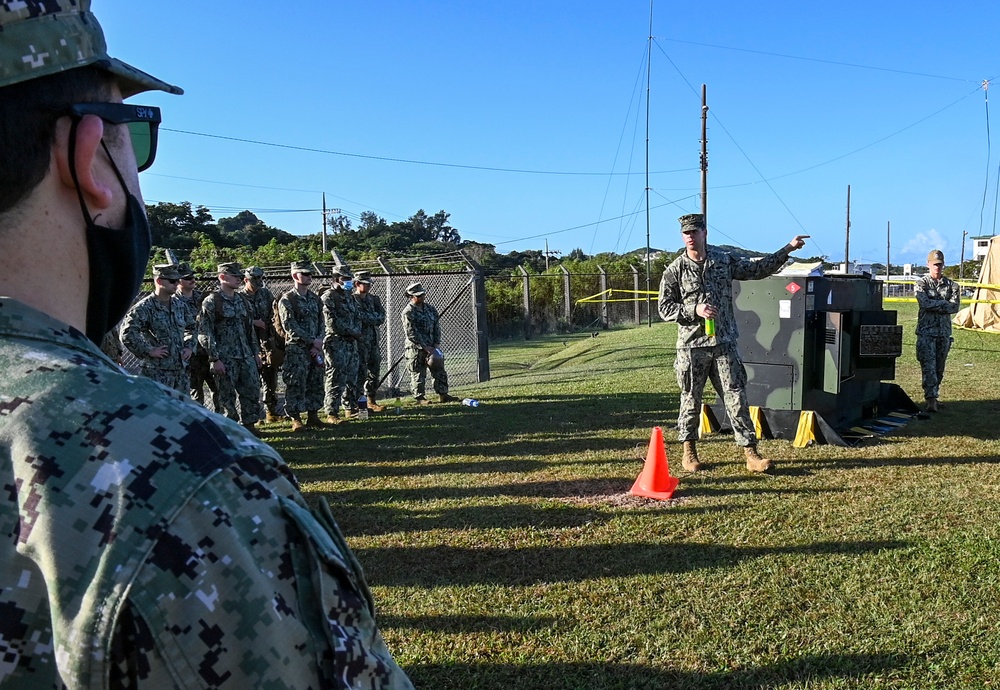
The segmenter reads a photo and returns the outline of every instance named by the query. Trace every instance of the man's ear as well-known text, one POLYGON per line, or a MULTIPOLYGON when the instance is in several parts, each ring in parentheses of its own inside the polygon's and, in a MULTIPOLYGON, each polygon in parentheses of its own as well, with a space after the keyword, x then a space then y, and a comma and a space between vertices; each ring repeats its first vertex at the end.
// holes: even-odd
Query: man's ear
POLYGON ((55 134, 54 153, 61 183, 74 192, 78 186, 89 209, 100 211, 110 207, 114 198, 114 188, 107 183, 101 173, 106 172, 109 166, 101 163, 99 157, 104 130, 104 121, 94 115, 86 115, 76 125, 75 151, 71 151, 70 136, 73 120, 69 117, 62 117, 57 121, 55 134), (75 164, 77 180, 75 183, 71 170, 71 155, 75 164))

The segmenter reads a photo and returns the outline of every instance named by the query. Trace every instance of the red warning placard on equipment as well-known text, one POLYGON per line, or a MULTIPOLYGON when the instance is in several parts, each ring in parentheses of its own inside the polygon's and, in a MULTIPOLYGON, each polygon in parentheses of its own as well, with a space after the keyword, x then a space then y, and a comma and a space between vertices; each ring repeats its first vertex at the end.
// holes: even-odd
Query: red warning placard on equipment
POLYGON ((801 290, 801 286, 796 283, 789 283, 785 289, 792 294, 794 294, 801 290))

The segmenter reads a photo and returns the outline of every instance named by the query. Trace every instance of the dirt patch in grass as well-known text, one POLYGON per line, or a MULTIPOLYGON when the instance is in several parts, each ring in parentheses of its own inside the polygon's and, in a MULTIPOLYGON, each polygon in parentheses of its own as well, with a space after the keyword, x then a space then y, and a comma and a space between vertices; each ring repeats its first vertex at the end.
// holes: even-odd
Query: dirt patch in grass
POLYGON ((622 491, 622 486, 620 481, 594 480, 573 482, 573 494, 552 496, 554 499, 566 502, 573 505, 596 506, 608 506, 616 508, 634 509, 671 508, 689 502, 692 497, 677 497, 666 500, 659 500, 633 495, 626 491, 622 491))

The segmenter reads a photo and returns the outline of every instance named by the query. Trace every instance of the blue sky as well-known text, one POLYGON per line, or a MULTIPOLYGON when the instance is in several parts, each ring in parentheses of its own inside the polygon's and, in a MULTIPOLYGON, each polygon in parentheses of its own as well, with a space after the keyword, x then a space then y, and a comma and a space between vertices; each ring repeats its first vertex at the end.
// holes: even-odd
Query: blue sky
POLYGON ((923 263, 929 248, 942 248, 949 264, 958 262, 963 235, 994 234, 999 147, 989 147, 1000 128, 1000 107, 990 110, 981 82, 1000 76, 1000 3, 962 0, 919 7, 907 1, 806 3, 778 0, 766 4, 711 0, 698 3, 653 2, 651 44, 649 0, 576 0, 297 2, 94 0, 112 54, 185 89, 186 95, 144 94, 133 100, 164 108, 157 163, 141 177, 146 201, 188 202, 209 207, 217 219, 249 208, 267 223, 300 235, 320 231, 322 196, 354 220, 366 210, 396 222, 418 211, 446 211, 463 238, 495 244, 499 252, 539 249, 625 252, 645 245, 646 68, 649 62, 650 244, 662 248, 679 248, 677 216, 699 210, 700 88, 707 84, 709 108, 709 241, 769 252, 799 233, 813 236, 801 254, 844 259, 848 185, 852 186, 850 258, 885 262, 888 230, 892 263, 923 263))

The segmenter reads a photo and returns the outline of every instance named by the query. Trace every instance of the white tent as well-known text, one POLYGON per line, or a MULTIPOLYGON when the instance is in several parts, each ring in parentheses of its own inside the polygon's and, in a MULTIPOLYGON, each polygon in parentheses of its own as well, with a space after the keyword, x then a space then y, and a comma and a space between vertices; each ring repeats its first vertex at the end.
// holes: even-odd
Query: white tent
MULTIPOLYGON (((976 288, 973 296, 973 300, 1000 301, 1000 241, 1000 237, 995 237, 990 240, 989 248, 983 262, 979 280, 980 286, 976 288)), ((953 323, 960 327, 1000 333, 1000 303, 974 302, 957 313, 953 319, 953 323)))

